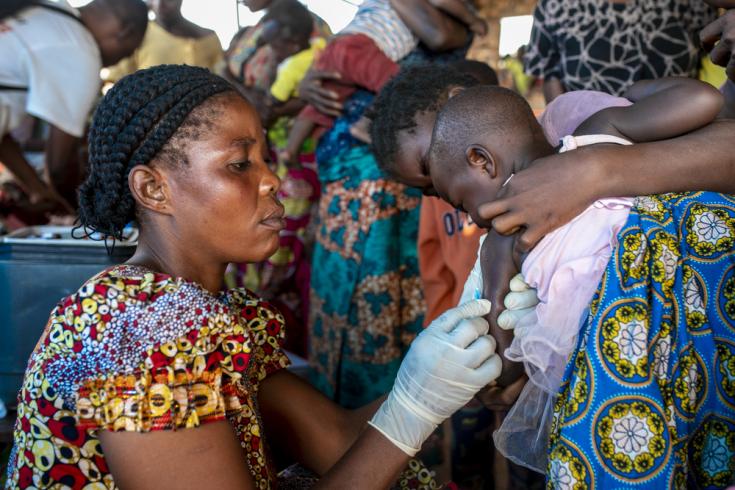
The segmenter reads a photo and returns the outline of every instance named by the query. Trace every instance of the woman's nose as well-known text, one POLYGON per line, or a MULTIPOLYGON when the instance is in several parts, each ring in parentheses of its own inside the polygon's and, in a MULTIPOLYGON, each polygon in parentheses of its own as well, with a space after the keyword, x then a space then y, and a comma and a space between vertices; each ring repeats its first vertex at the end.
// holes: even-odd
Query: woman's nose
POLYGON ((281 181, 279 177, 267 166, 265 166, 265 172, 261 181, 261 192, 264 194, 271 194, 275 195, 278 191, 281 185, 281 181))

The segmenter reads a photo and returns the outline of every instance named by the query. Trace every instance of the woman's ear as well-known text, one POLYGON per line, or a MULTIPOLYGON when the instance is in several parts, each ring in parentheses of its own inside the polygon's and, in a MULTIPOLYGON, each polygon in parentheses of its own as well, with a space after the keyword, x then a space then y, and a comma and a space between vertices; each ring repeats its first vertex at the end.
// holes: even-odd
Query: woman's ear
POLYGON ((479 168, 488 173, 491 178, 495 178, 497 175, 497 166, 493 155, 482 145, 473 144, 467 148, 465 154, 467 163, 472 167, 479 168))
POLYGON ((132 194, 137 203, 141 206, 152 211, 163 214, 171 214, 172 209, 165 177, 159 170, 146 165, 137 165, 129 172, 128 179, 128 184, 132 194))

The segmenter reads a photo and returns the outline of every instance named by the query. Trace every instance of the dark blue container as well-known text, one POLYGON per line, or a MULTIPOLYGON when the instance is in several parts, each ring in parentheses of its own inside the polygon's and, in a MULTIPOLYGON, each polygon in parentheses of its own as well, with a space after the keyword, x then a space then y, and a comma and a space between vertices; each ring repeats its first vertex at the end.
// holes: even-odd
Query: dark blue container
POLYGON ((107 267, 124 262, 132 255, 135 249, 135 242, 117 243, 109 256, 103 242, 71 239, 71 227, 38 226, 19 230, 0 239, 0 399, 10 408, 14 408, 29 356, 39 339, 51 312, 59 300, 77 291, 85 281, 107 267))

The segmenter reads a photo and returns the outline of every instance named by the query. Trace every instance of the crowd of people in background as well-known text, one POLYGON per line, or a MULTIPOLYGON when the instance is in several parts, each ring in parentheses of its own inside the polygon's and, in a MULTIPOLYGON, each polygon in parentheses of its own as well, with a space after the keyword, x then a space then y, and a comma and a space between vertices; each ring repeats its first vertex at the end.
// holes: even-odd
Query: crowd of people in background
MULTIPOLYGON (((735 482, 735 209, 735 163, 730 155, 735 109, 735 3, 729 0, 597 1, 538 1, 530 41, 497 67, 466 58, 473 40, 489 30, 474 2, 462 0, 363 0, 347 27, 336 33, 298 0, 243 0, 251 11, 264 13, 258 24, 241 28, 224 50, 215 33, 184 18, 179 0, 95 0, 76 10, 62 0, 9 0, 0 7, 0 209, 4 231, 42 223, 72 223, 85 208, 122 206, 128 219, 143 199, 98 203, 86 182, 88 154, 94 155, 99 180, 107 163, 127 172, 163 155, 174 165, 188 157, 175 147, 216 127, 209 96, 251 108, 265 132, 267 164, 281 185, 270 184, 283 206, 283 227, 269 257, 244 254, 225 269, 222 287, 247 289, 253 296, 227 300, 242 307, 265 308, 272 322, 256 341, 264 367, 251 381, 256 386, 287 363, 280 347, 309 360, 309 383, 364 424, 364 408, 392 390, 414 339, 456 305, 484 297, 491 301, 490 331, 502 356, 503 374, 429 434, 403 484, 426 489, 452 481, 459 488, 603 488, 626 480, 666 488, 722 488, 735 482), (111 123, 86 140, 91 116, 105 85, 123 107, 129 99, 137 114, 101 104, 111 123), (129 75, 159 65, 188 65, 209 71, 155 72, 133 84, 129 75), (189 108, 175 118, 177 100, 164 100, 168 85, 189 108), (527 104, 534 90, 543 91, 546 107, 538 111, 527 104), (626 452, 614 432, 621 419, 628 425, 626 452), (125 131, 113 123, 126 118, 146 129, 125 131), (43 165, 30 163, 28 151, 41 148, 43 165), (126 134, 110 148, 105 131, 126 134), (644 334, 627 326, 653 320, 644 334), (550 308, 526 317, 539 301, 550 308), (679 192, 637 201, 629 197, 679 192), (689 219, 708 229, 698 234, 689 219), (637 350, 631 364, 624 349, 637 350)), ((242 444, 251 444, 255 455, 248 467, 258 482, 274 479, 258 434, 242 435, 262 423, 251 416, 237 428, 242 444)), ((38 459, 15 449, 8 469, 9 485, 42 487, 38 459)), ((185 284, 157 276, 163 290, 192 294, 185 284)), ((120 428, 90 411, 85 428, 120 428)), ((338 458, 313 461, 312 472, 323 475, 338 458)), ((135 269, 132 287, 145 289, 148 271, 135 269)), ((339 442, 346 449, 358 436, 345 428, 339 442)), ((212 298, 191 300, 201 308, 219 308, 212 298)), ((100 475, 111 474, 100 454, 94 462, 100 475)), ((127 176, 133 189, 144 196, 145 183, 127 176)), ((118 270, 98 287, 110 288, 123 273, 118 270)), ((86 404, 101 387, 85 385, 86 404)), ((198 427, 167 420, 164 428, 198 427)), ((42 478, 59 481, 49 469, 42 478)), ((300 474, 290 481, 314 481, 300 474)), ((107 233, 119 239, 119 226, 107 233)))

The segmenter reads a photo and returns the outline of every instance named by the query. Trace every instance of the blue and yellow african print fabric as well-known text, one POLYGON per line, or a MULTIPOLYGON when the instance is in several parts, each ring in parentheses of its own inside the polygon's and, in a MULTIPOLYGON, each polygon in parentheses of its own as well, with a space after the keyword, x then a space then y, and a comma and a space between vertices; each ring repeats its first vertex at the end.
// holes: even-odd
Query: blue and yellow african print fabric
POLYGON ((576 350, 567 368, 556 407, 549 448, 548 487, 557 489, 648 488, 722 488, 735 481, 735 197, 702 192, 639 197, 627 222, 593 301, 576 350))

